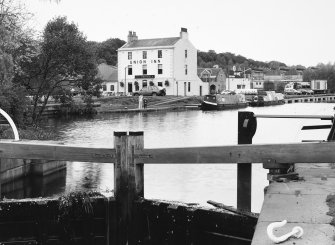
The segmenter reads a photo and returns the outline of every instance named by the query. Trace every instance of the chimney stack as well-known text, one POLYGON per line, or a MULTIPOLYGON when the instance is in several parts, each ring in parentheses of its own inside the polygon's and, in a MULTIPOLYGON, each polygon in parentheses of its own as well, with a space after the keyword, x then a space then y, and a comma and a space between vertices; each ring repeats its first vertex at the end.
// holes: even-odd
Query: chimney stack
POLYGON ((137 34, 136 36, 136 32, 133 32, 133 41, 137 41, 138 39, 137 34))
POLYGON ((128 43, 130 43, 139 39, 138 38, 136 35, 136 32, 129 31, 128 37, 127 41, 128 39, 128 43))
POLYGON ((183 28, 182 26, 180 34, 180 38, 184 39, 188 39, 188 35, 187 28, 183 28))

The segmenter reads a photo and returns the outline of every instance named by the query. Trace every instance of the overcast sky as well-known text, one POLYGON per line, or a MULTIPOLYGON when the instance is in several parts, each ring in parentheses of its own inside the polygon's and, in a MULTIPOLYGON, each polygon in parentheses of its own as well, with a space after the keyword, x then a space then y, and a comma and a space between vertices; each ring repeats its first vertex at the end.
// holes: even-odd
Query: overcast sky
POLYGON ((46 0, 26 0, 25 3, 29 10, 35 13, 35 20, 34 24, 36 29, 41 30, 52 17, 61 15, 78 24, 80 30, 86 35, 88 40, 97 41, 103 41, 109 38, 118 38, 126 40, 129 29, 135 31, 140 39, 178 36, 181 27, 188 28, 189 38, 196 48, 203 51, 214 50, 218 52, 230 52, 261 61, 279 60, 287 65, 295 65, 314 66, 321 62, 326 63, 335 61, 335 0, 208 0, 204 1, 188 0, 75 0, 62 0, 58 3, 46 0))

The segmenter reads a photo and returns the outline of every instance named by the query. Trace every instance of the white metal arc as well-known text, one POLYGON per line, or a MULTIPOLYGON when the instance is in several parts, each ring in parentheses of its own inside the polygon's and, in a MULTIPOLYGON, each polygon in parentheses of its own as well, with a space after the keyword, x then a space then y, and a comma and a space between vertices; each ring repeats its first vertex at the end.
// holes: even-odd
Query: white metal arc
POLYGON ((15 141, 19 141, 19 136, 17 128, 14 122, 10 116, 4 111, 1 108, 0 111, 1 115, 2 115, 6 118, 10 125, 13 131, 14 135, 14 139, 15 141))

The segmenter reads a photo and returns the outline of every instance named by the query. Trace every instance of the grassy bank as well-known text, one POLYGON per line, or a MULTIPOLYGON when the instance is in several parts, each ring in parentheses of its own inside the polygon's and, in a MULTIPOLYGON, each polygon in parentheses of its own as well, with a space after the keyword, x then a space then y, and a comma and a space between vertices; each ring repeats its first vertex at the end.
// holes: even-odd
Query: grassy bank
MULTIPOLYGON (((143 98, 148 99, 148 108, 157 107, 165 107, 170 106, 172 107, 199 104, 201 103, 202 97, 198 96, 185 97, 171 96, 147 96, 143 98)), ((128 96, 124 96, 120 97, 104 97, 98 98, 94 100, 95 103, 99 103, 102 105, 98 109, 99 112, 105 111, 109 111, 121 109, 125 109, 126 106, 128 110, 129 109, 134 109, 138 108, 138 97, 128 96)))

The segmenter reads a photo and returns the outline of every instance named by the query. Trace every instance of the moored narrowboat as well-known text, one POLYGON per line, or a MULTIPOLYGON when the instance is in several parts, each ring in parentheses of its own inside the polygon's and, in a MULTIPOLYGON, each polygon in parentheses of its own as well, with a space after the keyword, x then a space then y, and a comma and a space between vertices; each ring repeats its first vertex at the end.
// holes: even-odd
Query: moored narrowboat
POLYGON ((277 105, 281 105, 285 103, 284 96, 284 95, 280 93, 276 93, 275 91, 258 91, 258 94, 252 97, 251 101, 249 101, 249 105, 252 106, 256 107, 265 106, 277 105))
POLYGON ((245 96, 241 94, 211 94, 204 96, 203 101, 201 105, 201 109, 204 110, 222 110, 240 108, 246 107, 249 105, 248 104, 245 99, 245 96))

